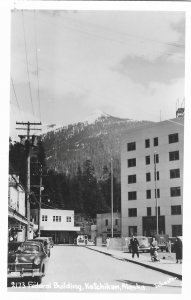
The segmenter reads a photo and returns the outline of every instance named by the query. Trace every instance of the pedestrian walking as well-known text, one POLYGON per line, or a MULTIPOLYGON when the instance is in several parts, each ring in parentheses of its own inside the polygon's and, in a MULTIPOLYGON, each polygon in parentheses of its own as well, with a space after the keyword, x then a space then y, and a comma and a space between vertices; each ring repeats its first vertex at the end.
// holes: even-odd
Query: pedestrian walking
POLYGON ((151 250, 150 248, 151 259, 154 263, 154 261, 159 261, 158 256, 158 250, 157 252, 158 248, 158 243, 155 237, 153 237, 151 241, 151 250))
POLYGON ((178 263, 179 259, 181 264, 182 262, 182 242, 180 238, 178 237, 176 237, 176 240, 173 246, 173 248, 176 254, 176 263, 178 263))
POLYGON ((106 241, 107 251, 109 248, 110 242, 110 238, 107 238, 106 241))
POLYGON ((133 234, 132 237, 130 241, 130 243, 132 254, 132 258, 134 258, 135 253, 139 259, 139 243, 137 239, 138 238, 133 237, 135 236, 133 234))

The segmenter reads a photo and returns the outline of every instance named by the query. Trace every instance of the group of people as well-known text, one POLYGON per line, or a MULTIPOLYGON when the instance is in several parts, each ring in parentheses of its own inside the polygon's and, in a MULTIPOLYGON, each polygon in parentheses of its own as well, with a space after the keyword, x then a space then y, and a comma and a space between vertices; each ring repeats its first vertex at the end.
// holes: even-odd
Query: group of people
MULTIPOLYGON (((180 263, 182 263, 182 242, 180 238, 178 237, 176 237, 176 240, 173 246, 173 249, 176 254, 176 262, 177 264, 180 260, 180 263)), ((139 243, 136 237, 135 238, 134 234, 130 240, 130 245, 132 254, 132 258, 134 258, 135 253, 139 259, 139 243)), ((153 261, 159 261, 158 256, 158 251, 157 253, 158 245, 157 240, 153 236, 151 243, 151 257, 153 261)))

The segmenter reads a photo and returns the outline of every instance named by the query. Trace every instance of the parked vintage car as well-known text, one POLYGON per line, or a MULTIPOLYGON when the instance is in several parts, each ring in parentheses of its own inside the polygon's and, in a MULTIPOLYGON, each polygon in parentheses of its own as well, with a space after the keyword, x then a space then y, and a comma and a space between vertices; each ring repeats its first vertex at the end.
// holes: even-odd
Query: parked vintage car
POLYGON ((47 254, 44 248, 42 243, 35 241, 27 241, 22 243, 21 243, 18 248, 14 251, 10 251, 8 254, 8 280, 12 279, 23 278, 28 278, 33 277, 36 282, 40 283, 42 278, 45 274, 45 266, 47 259, 47 254))
POLYGON ((169 236, 166 234, 162 234, 164 235, 155 235, 156 241, 157 239, 158 246, 162 253, 164 251, 168 252, 169 250, 169 245, 168 247, 169 240, 169 236))
MULTIPOLYGON (((139 243, 139 252, 150 252, 150 246, 148 238, 144 236, 136 236, 137 239, 139 243)), ((129 240, 129 244, 128 246, 129 252, 132 252, 130 242, 130 237, 129 240)))
POLYGON ((34 240, 34 241, 38 241, 42 243, 48 256, 49 258, 50 256, 50 249, 51 245, 50 247, 50 241, 48 237, 36 237, 34 240))

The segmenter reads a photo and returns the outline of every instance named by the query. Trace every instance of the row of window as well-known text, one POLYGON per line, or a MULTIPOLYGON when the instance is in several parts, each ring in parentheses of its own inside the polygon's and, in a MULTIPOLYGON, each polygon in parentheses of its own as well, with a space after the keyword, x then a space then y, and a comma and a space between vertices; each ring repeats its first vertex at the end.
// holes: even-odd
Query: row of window
MULTIPOLYGON (((174 133, 176 134, 172 134, 168 135, 168 140, 169 144, 174 143, 176 143, 180 140, 179 139, 178 133, 174 133)), ((127 143, 127 151, 132 151, 136 150, 136 142, 129 142, 131 143, 127 143)), ((155 147, 159 145, 159 141, 158 137, 154 137, 153 140, 153 146, 155 147)), ((150 139, 145 139, 145 148, 150 148, 150 139)))
MULTIPOLYGON (((172 236, 174 237, 178 236, 182 236, 182 225, 172 225, 172 236)), ((129 236, 132 236, 132 234, 137 235, 137 226, 128 226, 129 228, 129 236)))
MULTIPOLYGON (((179 187, 171 187, 170 190, 170 196, 172 197, 176 197, 181 196, 181 188, 179 187)), ((128 200, 137 200, 137 191, 131 191, 129 192, 128 193, 128 200)), ((151 193, 151 189, 147 189, 149 190, 146 190, 146 199, 151 199, 152 194, 151 193)), ((155 198, 160 198, 160 189, 156 189, 154 190, 155 192, 155 198)))
MULTIPOLYGON (((172 206, 171 207, 171 215, 181 215, 181 205, 174 205, 172 206)), ((131 217, 137 217, 137 208, 129 208, 128 211, 128 216, 131 217)), ((152 216, 152 207, 147 207, 147 216, 152 216)), ((160 207, 158 207, 158 214, 160 217, 160 207)), ((155 209, 155 216, 156 214, 156 207, 155 209)))
MULTIPOLYGON (((170 175, 170 179, 180 178, 180 169, 178 168, 176 169, 171 169, 169 175, 170 175)), ((136 174, 132 174, 134 175, 128 175, 128 184, 131 184, 136 183, 136 174)), ((151 180, 151 172, 147 172, 146 175, 146 182, 152 181, 151 180)), ((157 181, 159 180, 159 171, 155 171, 157 172, 154 172, 154 180, 157 181)))
MULTIPOLYGON (((53 216, 53 222, 61 222, 61 216, 53 216)), ((48 221, 48 216, 46 215, 42 215, 42 221, 48 221)), ((71 222, 71 217, 69 216, 66 217, 66 222, 71 222)))
MULTIPOLYGON (((173 151, 169 152, 169 161, 172 161, 179 160, 179 151, 173 151)), ((127 160, 127 164, 128 168, 132 167, 136 167, 136 158, 131 158, 127 160)), ((146 156, 145 157, 145 163, 146 165, 150 165, 151 162, 150 155, 146 156)), ((154 163, 159 163, 159 154, 155 154, 154 157, 154 163)))
MULTIPOLYGON (((115 219, 115 223, 113 224, 118 225, 118 223, 119 219, 115 219)), ((105 226, 108 226, 108 219, 106 219, 105 222, 105 226)))

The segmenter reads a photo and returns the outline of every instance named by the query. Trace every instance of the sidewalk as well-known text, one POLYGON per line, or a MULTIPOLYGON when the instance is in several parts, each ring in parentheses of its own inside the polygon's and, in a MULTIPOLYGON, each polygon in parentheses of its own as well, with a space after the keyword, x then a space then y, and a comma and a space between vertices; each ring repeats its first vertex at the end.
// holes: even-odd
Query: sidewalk
POLYGON ((176 264, 176 260, 173 260, 168 253, 159 253, 160 262, 152 262, 150 256, 150 255, 144 253, 140 253, 138 259, 137 257, 133 258, 131 253, 128 253, 118 250, 107 249, 106 247, 96 246, 86 246, 86 248, 108 255, 117 259, 118 259, 130 262, 141 265, 142 266, 167 274, 171 276, 177 277, 177 278, 182 280, 182 264, 178 263, 179 264, 176 264), (165 259, 162 258, 165 257, 165 259))

